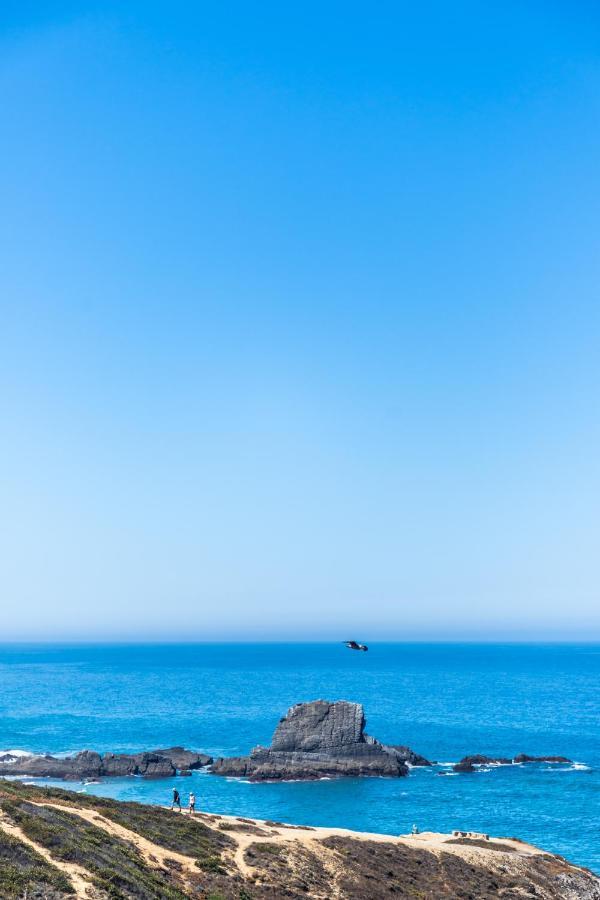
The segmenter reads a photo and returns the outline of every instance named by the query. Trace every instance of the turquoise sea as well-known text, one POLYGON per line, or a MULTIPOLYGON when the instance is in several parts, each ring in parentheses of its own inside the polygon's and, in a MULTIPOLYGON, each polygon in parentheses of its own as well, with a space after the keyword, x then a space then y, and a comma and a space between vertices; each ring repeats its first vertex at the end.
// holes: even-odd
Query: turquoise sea
MULTIPOLYGON (((447 765, 412 770, 408 778, 331 780, 308 783, 256 784, 199 773, 176 780, 183 793, 194 787, 201 808, 209 811, 390 833, 406 833, 415 822, 422 830, 473 829, 501 836, 518 836, 600 872, 600 645, 508 645, 372 643, 368 654, 349 651, 341 644, 68 645, 0 645, 0 748, 63 753, 89 748, 101 751, 131 751, 180 744, 216 755, 246 754, 256 743, 268 744, 277 721, 293 703, 319 698, 355 700, 364 704, 369 733, 386 742, 406 744, 444 765, 472 752, 511 757, 517 753, 566 755, 575 765, 535 764, 484 769, 473 775, 453 775, 447 765)), ((174 781, 146 781, 135 776, 92 785, 68 784, 70 788, 122 799, 154 803, 168 803, 174 781)))

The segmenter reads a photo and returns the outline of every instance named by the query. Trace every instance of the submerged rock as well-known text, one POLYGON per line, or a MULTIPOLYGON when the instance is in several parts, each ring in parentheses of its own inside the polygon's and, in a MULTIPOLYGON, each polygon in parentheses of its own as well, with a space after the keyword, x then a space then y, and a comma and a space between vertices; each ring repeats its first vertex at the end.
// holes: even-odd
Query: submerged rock
POLYGON ((562 756, 529 756, 526 754, 520 754, 512 758, 495 758, 476 754, 467 756, 453 766, 453 771, 460 773, 468 773, 476 771, 478 767, 486 765, 507 765, 534 762, 563 763, 570 763, 572 761, 562 756))
POLYGON ((210 767, 213 774, 248 777, 252 780, 307 780, 333 776, 405 776, 408 772, 407 762, 413 758, 422 760, 421 765, 429 763, 408 748, 384 745, 364 732, 365 719, 362 705, 345 701, 332 702, 319 700, 293 706, 279 723, 275 731, 269 748, 258 746, 246 757, 220 758, 210 767))
POLYGON ((473 754, 463 758, 453 766, 453 771, 458 772, 471 772, 475 771, 477 767, 493 763, 498 763, 501 761, 508 764, 512 761, 511 760, 505 759, 501 760, 497 760, 487 756, 479 754, 473 754))
POLYGON ((562 764, 566 763, 571 764, 573 761, 563 756, 532 756, 525 754, 520 754, 514 758, 513 762, 517 764, 519 763, 538 762, 557 763, 562 764))

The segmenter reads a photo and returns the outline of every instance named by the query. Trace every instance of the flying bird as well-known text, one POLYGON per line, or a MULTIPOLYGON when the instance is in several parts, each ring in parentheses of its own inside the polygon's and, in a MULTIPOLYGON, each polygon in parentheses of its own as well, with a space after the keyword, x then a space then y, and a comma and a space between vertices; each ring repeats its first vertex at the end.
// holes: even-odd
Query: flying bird
POLYGON ((352 650, 364 651, 368 651, 368 646, 364 644, 360 644, 353 640, 349 640, 351 641, 346 641, 342 642, 346 645, 346 647, 352 650))

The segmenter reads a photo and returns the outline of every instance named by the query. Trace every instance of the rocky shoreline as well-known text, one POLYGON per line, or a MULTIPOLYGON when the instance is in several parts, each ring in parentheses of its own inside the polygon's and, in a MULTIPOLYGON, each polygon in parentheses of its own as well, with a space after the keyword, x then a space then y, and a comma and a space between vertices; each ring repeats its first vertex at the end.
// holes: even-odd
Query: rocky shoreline
POLYGON ((60 757, 45 755, 0 754, 0 776, 10 776, 47 777, 72 781, 76 781, 108 777, 138 775, 147 778, 162 778, 191 773, 192 770, 204 767, 212 763, 213 759, 208 755, 191 751, 180 746, 131 754, 121 754, 107 753, 101 755, 95 751, 85 750, 72 756, 60 757))
MULTIPOLYGON (((328 777, 403 777, 408 775, 411 767, 435 765, 430 760, 402 744, 386 744, 367 734, 364 711, 361 704, 345 701, 317 700, 294 705, 277 725, 269 747, 257 746, 246 756, 217 758, 180 747, 172 747, 130 754, 98 753, 89 749, 68 757, 15 753, 0 753, 0 776, 61 779, 69 781, 95 780, 105 777, 137 775, 146 778, 168 778, 177 775, 189 775, 194 770, 207 767, 213 775, 243 777, 256 781, 313 780, 328 777)), ((493 757, 477 754, 466 756, 451 767, 455 773, 468 774, 483 766, 506 765, 540 762, 566 764, 572 761, 563 756, 531 756, 522 753, 514 757, 493 757)))

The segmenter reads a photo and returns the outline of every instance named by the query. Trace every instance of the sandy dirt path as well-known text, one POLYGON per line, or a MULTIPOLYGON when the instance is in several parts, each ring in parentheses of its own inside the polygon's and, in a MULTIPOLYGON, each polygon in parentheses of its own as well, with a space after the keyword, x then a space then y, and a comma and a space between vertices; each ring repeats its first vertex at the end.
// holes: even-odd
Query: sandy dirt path
POLYGON ((5 833, 14 837, 32 848, 50 864, 67 876, 73 886, 77 900, 89 900, 95 896, 95 891, 89 880, 89 873, 83 868, 75 864, 55 859, 47 849, 31 839, 16 825, 0 817, 0 827, 5 833))
POLYGON ((195 864, 194 858, 168 849, 152 842, 146 838, 103 816, 95 810, 73 807, 69 807, 59 804, 38 802, 34 805, 51 807, 74 815, 102 829, 111 835, 133 844, 139 851, 145 863, 151 868, 172 872, 169 861, 174 861, 180 866, 186 889, 190 888, 188 875, 193 874, 198 875, 200 871, 195 864))
MULTIPOLYGON (((453 836, 449 834, 428 832, 416 835, 387 835, 376 833, 358 832, 340 828, 306 827, 231 816, 198 813, 192 820, 219 832, 225 832, 235 844, 235 849, 224 852, 243 878, 254 878, 257 870, 246 860, 246 852, 252 844, 261 843, 300 845, 307 848, 318 857, 331 878, 329 899, 336 900, 341 896, 339 881, 344 872, 336 850, 324 846, 322 840, 331 837, 340 837, 363 841, 402 845, 416 849, 427 850, 437 855, 442 852, 455 854, 466 860, 481 861, 481 848, 452 842, 453 836)), ((146 864, 152 869, 173 872, 175 868, 182 882, 182 890, 192 893, 191 875, 197 878, 200 873, 193 857, 167 849, 115 822, 95 810, 69 806, 63 803, 37 802, 36 805, 52 807, 69 813, 135 846, 146 864)), ((29 839, 15 826, 5 820, 0 820, 0 827, 27 843, 70 878, 76 891, 77 900, 87 900, 94 896, 84 868, 55 860, 47 850, 29 839)), ((509 855, 532 856, 544 852, 530 845, 508 839, 491 838, 487 843, 491 849, 496 845, 508 845, 512 851, 509 855)), ((178 811, 172 811, 172 815, 183 815, 178 811)))

